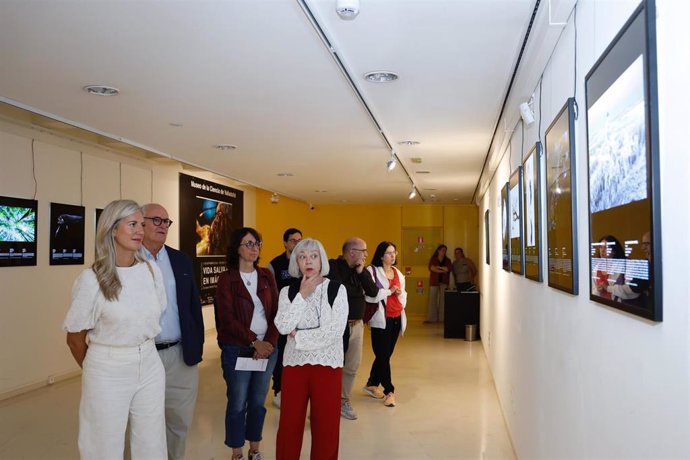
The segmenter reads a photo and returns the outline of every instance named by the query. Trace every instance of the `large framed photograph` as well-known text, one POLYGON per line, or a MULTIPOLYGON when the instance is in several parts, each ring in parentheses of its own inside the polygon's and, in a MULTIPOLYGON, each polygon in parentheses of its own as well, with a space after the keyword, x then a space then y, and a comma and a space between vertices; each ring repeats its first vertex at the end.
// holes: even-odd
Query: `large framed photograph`
POLYGON ((510 238, 510 260, 511 272, 519 274, 524 274, 523 265, 524 261, 522 248, 523 244, 522 203, 522 167, 518 167, 511 176, 509 182, 509 216, 510 238))
POLYGON ((509 204, 508 200, 509 194, 509 183, 506 183, 501 191, 501 208, 502 230, 502 268, 507 271, 510 271, 510 249, 509 226, 509 204))
POLYGON ((540 223, 541 209, 541 159, 543 151, 541 142, 537 142, 523 162, 523 214, 524 228, 523 232, 524 246, 524 270, 526 278, 542 282, 542 257, 540 233, 541 229, 540 223))
POLYGON ((658 257, 661 253, 660 226, 658 123, 656 69, 655 6, 653 1, 647 0, 638 7, 587 75, 585 79, 587 110, 587 132, 589 188, 590 299, 656 321, 662 321, 661 262, 658 257))
POLYGON ((578 295, 578 274, 576 234, 577 230, 576 207, 576 176, 575 161, 574 98, 569 98, 546 132, 545 139, 546 175, 546 195, 547 217, 546 228, 548 255, 548 286, 573 294, 578 295))
POLYGON ((487 265, 490 265, 490 211, 488 208, 485 212, 484 217, 485 242, 485 261, 487 265))
POLYGON ((0 197, 0 267, 17 266, 35 266, 37 262, 37 227, 38 218, 37 201, 10 197, 0 197))
POLYGON ((51 203, 50 208, 50 236, 49 240, 50 250, 50 254, 49 265, 79 265, 84 264, 85 217, 85 209, 83 206, 55 203, 51 203))

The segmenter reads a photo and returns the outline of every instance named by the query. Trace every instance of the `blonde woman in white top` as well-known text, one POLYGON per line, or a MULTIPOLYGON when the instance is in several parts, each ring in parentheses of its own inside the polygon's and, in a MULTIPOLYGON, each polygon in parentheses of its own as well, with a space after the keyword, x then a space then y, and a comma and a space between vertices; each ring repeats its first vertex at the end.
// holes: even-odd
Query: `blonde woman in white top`
POLYGON ((163 460, 167 458, 164 412, 164 370, 155 347, 154 338, 160 332, 159 319, 166 306, 166 296, 161 273, 157 266, 147 263, 140 252, 143 239, 143 216, 138 205, 132 200, 118 200, 106 205, 98 223, 96 238, 96 259, 92 267, 83 271, 75 282, 72 293, 72 302, 63 326, 67 334, 67 343, 78 365, 83 368, 82 379, 82 392, 79 414, 79 451, 82 459, 122 459, 124 454, 125 434, 129 419, 132 459, 163 460))
POLYGON ((384 399, 384 406, 393 407, 396 403, 394 389, 392 381, 390 361, 396 345, 398 337, 403 335, 407 324, 405 310, 407 299, 404 275, 394 266, 398 254, 395 244, 384 240, 377 247, 372 260, 372 264, 367 268, 380 291, 376 297, 365 296, 366 302, 378 304, 378 309, 368 323, 371 328, 371 338, 375 359, 372 365, 369 378, 366 385, 363 389, 365 393, 376 399, 384 399))
POLYGON ((328 258, 320 242, 313 239, 303 239, 297 244, 290 257, 289 272, 292 277, 301 278, 280 291, 278 312, 275 321, 278 331, 288 336, 283 362, 281 409, 275 457, 279 460, 295 460, 300 458, 307 406, 310 405, 311 432, 312 436, 311 459, 337 459, 339 443, 340 401, 344 355, 342 335, 347 323, 348 303, 345 287, 334 281, 324 278, 329 272, 328 258))

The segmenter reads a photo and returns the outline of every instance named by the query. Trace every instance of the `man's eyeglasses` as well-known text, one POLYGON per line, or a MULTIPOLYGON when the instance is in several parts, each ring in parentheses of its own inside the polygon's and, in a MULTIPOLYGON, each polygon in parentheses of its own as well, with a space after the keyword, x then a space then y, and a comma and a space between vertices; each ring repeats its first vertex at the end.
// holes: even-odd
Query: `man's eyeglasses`
POLYGON ((245 246, 246 248, 251 250, 252 249, 256 247, 258 249, 260 249, 262 246, 262 242, 260 241, 247 241, 249 242, 241 243, 240 242, 240 246, 245 246))
POLYGON ((154 225, 158 227, 161 226, 168 228, 172 225, 173 221, 168 218, 163 218, 159 217, 155 216, 157 217, 144 217, 144 219, 148 219, 151 220, 154 225))
POLYGON ((290 243, 296 244, 300 242, 301 240, 302 239, 289 238, 287 241, 290 243))

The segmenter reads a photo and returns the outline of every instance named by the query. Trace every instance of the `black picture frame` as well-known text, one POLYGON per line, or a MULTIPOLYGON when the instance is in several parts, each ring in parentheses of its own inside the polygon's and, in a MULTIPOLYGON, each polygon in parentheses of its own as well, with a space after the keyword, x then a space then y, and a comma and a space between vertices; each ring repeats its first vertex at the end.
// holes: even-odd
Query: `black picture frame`
POLYGON ((524 271, 523 236, 523 217, 522 194, 523 179, 522 176, 522 168, 520 165, 511 175, 509 181, 509 211, 510 245, 510 266, 513 273, 522 275, 524 271))
POLYGON ((539 282, 543 281, 542 273, 541 222, 541 161, 543 154, 542 142, 537 141, 524 160, 522 168, 523 174, 523 213, 524 228, 523 232, 524 264, 524 273, 526 278, 539 282))
POLYGON ((58 203, 50 203, 50 212, 49 265, 84 265, 85 216, 85 207, 74 205, 58 203))
POLYGON ((588 175, 590 299, 626 312, 658 322, 662 321, 662 279, 660 215, 658 108, 656 54, 656 24, 655 1, 645 0, 636 9, 585 77, 587 109, 587 147, 588 175))
POLYGON ((490 209, 486 209, 484 215, 484 219, 485 241, 485 263, 490 266, 490 209))
POLYGON ((0 196, 0 267, 29 266, 37 266, 38 204, 36 200, 32 200, 12 197, 0 196))
POLYGON ((509 227, 509 204, 508 199, 509 183, 506 182, 501 191, 501 221, 502 243, 502 266, 503 270, 510 271, 510 250, 509 227))
POLYGON ((578 295, 577 225, 575 131, 575 99, 570 97, 546 131, 545 138, 546 195, 547 218, 546 222, 548 274, 548 286, 574 295, 578 295))

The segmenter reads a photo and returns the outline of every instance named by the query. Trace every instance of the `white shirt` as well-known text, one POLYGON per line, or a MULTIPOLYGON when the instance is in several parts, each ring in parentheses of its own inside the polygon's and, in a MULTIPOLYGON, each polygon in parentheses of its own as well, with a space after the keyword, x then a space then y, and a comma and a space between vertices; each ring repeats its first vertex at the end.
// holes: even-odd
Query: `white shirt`
POLYGON ((67 332, 79 332, 87 329, 90 342, 113 346, 136 346, 156 336, 160 331, 159 319, 166 306, 166 296, 161 273, 156 264, 138 263, 131 267, 118 267, 117 271, 122 285, 122 289, 117 300, 108 302, 103 296, 92 268, 85 269, 75 281, 72 291, 72 302, 63 324, 63 329, 67 332))
POLYGON ((163 245, 155 257, 146 247, 142 246, 142 250, 147 259, 155 263, 161 271, 164 283, 167 300, 167 306, 161 317, 160 323, 161 327, 161 331, 156 338, 156 343, 167 343, 180 341, 182 336, 181 332, 179 312, 177 300, 176 280, 166 248, 163 245))
POLYGON ((240 275, 246 288, 250 294, 254 304, 254 307, 252 319, 250 326, 250 330, 255 333, 258 341, 263 341, 268 329, 268 323, 266 318, 265 309, 257 294, 258 277, 256 269, 250 273, 246 273, 240 272, 240 275))
POLYGON ((325 279, 305 300, 299 292, 291 303, 288 294, 289 287, 284 287, 280 293, 278 311, 275 320, 275 324, 279 332, 288 336, 283 359, 283 366, 298 366, 307 364, 328 366, 334 368, 343 367, 343 343, 342 338, 346 325, 349 310, 346 289, 341 285, 332 307, 328 302, 327 287, 331 280, 325 279), (296 328, 298 333, 293 337, 289 335, 296 328))

